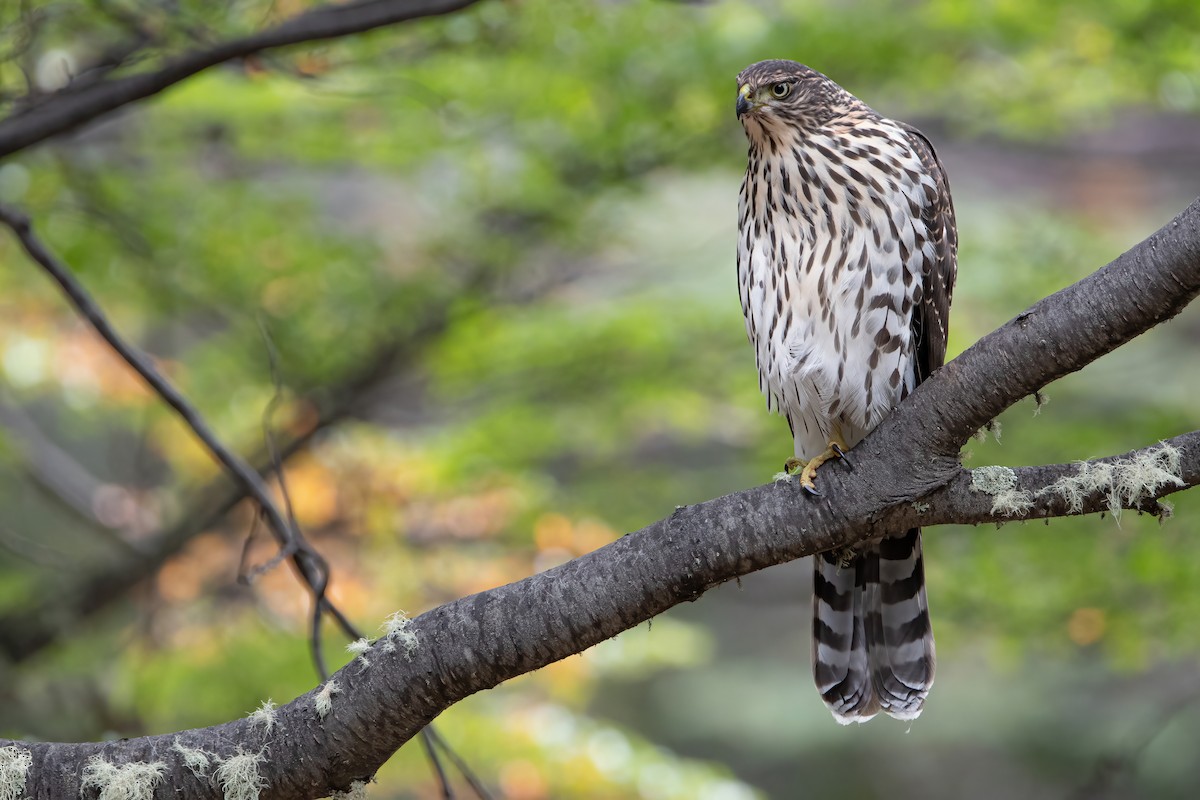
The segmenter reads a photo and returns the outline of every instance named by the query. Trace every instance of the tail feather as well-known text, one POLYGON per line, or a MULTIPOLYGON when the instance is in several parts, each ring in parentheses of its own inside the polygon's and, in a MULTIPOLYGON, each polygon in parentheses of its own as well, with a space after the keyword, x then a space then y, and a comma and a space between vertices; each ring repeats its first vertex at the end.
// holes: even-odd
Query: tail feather
POLYGON ((819 691, 839 723, 867 721, 880 710, 901 720, 918 717, 934 678, 935 654, 925 590, 919 528, 900 536, 886 538, 857 554, 850 565, 841 565, 833 553, 816 556, 814 595, 814 673, 819 691))
POLYGON ((821 695, 840 724, 866 721, 875 715, 879 708, 872 688, 865 627, 863 573, 854 566, 842 567, 835 555, 826 553, 815 557, 813 608, 813 658, 814 678, 821 695))

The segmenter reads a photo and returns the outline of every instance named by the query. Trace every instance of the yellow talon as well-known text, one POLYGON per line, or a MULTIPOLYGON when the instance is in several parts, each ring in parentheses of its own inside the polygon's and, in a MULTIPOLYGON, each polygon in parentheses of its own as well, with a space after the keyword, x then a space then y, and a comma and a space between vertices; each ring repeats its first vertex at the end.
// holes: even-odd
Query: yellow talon
POLYGON ((789 459, 786 467, 789 473, 795 475, 795 466, 800 466, 800 485, 811 493, 816 493, 814 481, 817 469, 826 462, 835 458, 844 458, 846 453, 849 449, 839 431, 834 433, 829 443, 829 447, 825 451, 806 462, 799 459, 789 459))

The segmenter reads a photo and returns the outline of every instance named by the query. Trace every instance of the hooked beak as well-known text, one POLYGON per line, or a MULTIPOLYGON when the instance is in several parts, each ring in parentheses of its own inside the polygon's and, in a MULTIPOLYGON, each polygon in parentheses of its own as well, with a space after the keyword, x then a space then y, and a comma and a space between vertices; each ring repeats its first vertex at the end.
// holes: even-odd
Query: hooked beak
POLYGON ((739 89, 736 105, 736 112, 739 119, 745 114, 757 107, 757 104, 750 100, 750 84, 743 84, 739 89))

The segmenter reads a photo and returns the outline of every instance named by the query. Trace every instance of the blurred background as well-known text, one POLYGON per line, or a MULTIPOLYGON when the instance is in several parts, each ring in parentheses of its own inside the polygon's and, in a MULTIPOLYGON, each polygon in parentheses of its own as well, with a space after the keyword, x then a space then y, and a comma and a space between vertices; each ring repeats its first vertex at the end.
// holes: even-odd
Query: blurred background
MULTIPOLYGON (((265 464, 265 429, 286 455, 286 483, 301 526, 334 567, 331 595, 361 628, 520 578, 595 548, 689 504, 768 481, 792 450, 785 422, 766 413, 741 319, 734 276, 735 209, 746 145, 734 115, 734 74, 753 60, 793 57, 825 72, 882 113, 918 124, 936 144, 954 188, 962 247, 949 350, 955 354, 1035 301, 1095 270, 1168 221, 1200 192, 1200 7, 1192 0, 1116 0, 1083 8, 1066 0, 664 2, 489 0, 460 13, 247 60, 206 72, 82 131, 0 161, 0 200, 25 208, 46 240, 237 450, 265 464)), ((437 725, 499 796, 511 798, 948 798, 1195 797, 1200 779, 1200 497, 1181 494, 1167 523, 1132 515, 926 532, 929 592, 940 657, 938 684, 920 721, 840 729, 821 705, 809 677, 809 565, 799 561, 744 578, 585 653, 458 704, 437 725)), ((237 502, 200 445, 81 322, 5 231, 0 247, 0 736, 67 740, 133 736, 217 723, 308 690, 317 680, 307 646, 308 597, 286 565, 258 574, 276 551, 248 504, 237 502)), ((964 448, 966 466, 1060 462, 1119 453, 1200 426, 1200 309, 1163 326, 1004 414, 998 433, 964 448)), ((309 7, 307 0, 30 0, 0 4, 0 101, 10 114, 25 93, 51 92, 116 53, 126 73, 152 67, 167 55, 265 27, 309 7)), ((415 742, 381 770, 372 798, 436 798, 439 789, 415 742)), ((332 629, 325 646, 334 667, 349 658, 332 629)))

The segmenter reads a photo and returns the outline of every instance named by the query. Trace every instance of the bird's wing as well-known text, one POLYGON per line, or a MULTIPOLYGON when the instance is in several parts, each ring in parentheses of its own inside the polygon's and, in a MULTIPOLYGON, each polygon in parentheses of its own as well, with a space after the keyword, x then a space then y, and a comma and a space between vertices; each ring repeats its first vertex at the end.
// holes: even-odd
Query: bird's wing
POLYGON ((933 242, 933 252, 923 266, 922 300, 913 313, 913 328, 917 338, 916 353, 916 377, 918 384, 944 363, 947 346, 949 311, 957 270, 957 255, 958 241, 954 209, 948 180, 931 142, 918 130, 908 125, 902 125, 925 169, 935 178, 936 190, 923 207, 922 215, 933 242))

